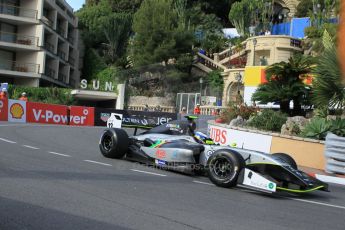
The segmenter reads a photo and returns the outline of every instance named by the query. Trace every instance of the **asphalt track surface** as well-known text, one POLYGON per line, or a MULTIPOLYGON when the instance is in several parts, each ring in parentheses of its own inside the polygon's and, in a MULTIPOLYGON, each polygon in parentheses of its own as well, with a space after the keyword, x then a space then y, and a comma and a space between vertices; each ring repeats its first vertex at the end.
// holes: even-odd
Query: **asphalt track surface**
POLYGON ((147 167, 131 162, 104 158, 99 152, 98 141, 103 128, 87 127, 89 128, 61 126, 37 125, 27 125, 0 123, 0 230, 31 229, 35 230, 73 229, 113 229, 127 230, 136 229, 144 230, 149 229, 260 229, 264 230, 291 229, 339 229, 345 230, 345 187, 330 184, 330 193, 318 192, 305 196, 293 196, 285 194, 271 195, 249 191, 242 188, 229 189, 219 188, 211 184, 207 177, 194 177, 147 167))

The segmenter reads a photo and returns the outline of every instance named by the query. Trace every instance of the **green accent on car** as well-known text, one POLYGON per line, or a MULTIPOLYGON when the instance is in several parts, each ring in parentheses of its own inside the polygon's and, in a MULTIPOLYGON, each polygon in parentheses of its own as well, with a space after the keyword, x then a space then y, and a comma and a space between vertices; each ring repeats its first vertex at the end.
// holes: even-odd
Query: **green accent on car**
POLYGON ((188 115, 189 116, 185 116, 185 118, 190 119, 198 119, 199 117, 198 116, 188 115))
POLYGON ((205 144, 210 145, 216 144, 213 142, 215 141, 210 140, 206 140, 205 143, 205 144))
POLYGON ((264 164, 269 165, 273 165, 283 167, 281 166, 273 163, 260 162, 256 163, 250 163, 246 165, 263 165, 264 164))
POLYGON ((268 188, 271 189, 275 188, 274 187, 274 184, 272 182, 268 184, 268 188))
POLYGON ((276 189, 289 192, 298 193, 305 193, 314 191, 319 189, 324 188, 323 184, 322 186, 319 186, 311 189, 305 190, 300 190, 290 189, 286 188, 278 187, 276 189))
POLYGON ((159 141, 155 141, 157 142, 153 144, 148 148, 156 148, 156 147, 161 145, 165 143, 165 141, 161 140, 157 140, 159 141))

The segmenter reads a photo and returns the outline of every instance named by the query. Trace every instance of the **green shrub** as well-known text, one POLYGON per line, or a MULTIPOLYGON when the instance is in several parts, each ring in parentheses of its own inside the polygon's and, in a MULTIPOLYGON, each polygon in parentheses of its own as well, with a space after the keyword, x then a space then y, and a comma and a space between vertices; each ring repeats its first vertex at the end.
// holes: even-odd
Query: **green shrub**
POLYGON ((320 38, 322 36, 322 32, 324 31, 322 31, 316 27, 312 26, 310 27, 306 27, 304 31, 306 36, 309 38, 320 38))
POLYGON ((316 139, 320 140, 324 140, 328 132, 331 132, 339 136, 345 137, 345 119, 342 119, 338 118, 334 120, 328 120, 324 118, 321 118, 317 117, 313 119, 306 126, 301 135, 304 137, 316 139))
POLYGON ((253 117, 248 121, 247 125, 259 129, 263 130, 280 132, 281 130, 282 125, 286 123, 287 119, 287 115, 279 111, 278 112, 271 110, 264 109, 261 113, 260 113, 253 117))
POLYGON ((29 101, 34 102, 38 102, 54 104, 71 105, 77 104, 77 103, 73 98, 71 94, 71 89, 59 88, 55 88, 51 87, 47 88, 25 87, 21 86, 17 86, 9 85, 9 89, 8 90, 10 99, 18 99, 21 95, 22 92, 26 92, 29 101))
POLYGON ((230 103, 227 109, 226 109, 222 112, 221 119, 222 119, 224 123, 229 123, 233 118, 234 120, 237 116, 241 116, 243 119, 247 120, 252 116, 256 114, 256 108, 254 107, 249 106, 245 105, 238 105, 234 103, 230 103))

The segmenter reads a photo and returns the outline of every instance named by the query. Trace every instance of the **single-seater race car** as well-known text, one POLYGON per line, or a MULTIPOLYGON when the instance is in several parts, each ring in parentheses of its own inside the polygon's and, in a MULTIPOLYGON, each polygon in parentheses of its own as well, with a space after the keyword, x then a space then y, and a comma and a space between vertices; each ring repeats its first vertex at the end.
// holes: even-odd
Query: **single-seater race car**
POLYGON ((294 193, 307 193, 317 190, 328 191, 328 185, 325 183, 314 178, 299 170, 296 163, 292 157, 284 153, 267 154, 262 152, 226 146, 221 146, 215 143, 205 135, 199 132, 195 132, 195 126, 194 117, 187 117, 187 120, 172 121, 166 124, 160 125, 140 134, 136 135, 136 130, 134 135, 129 137, 126 131, 122 129, 111 128, 107 129, 102 133, 99 144, 100 150, 104 157, 118 159, 122 158, 162 168, 188 173, 206 174, 212 182, 217 186, 230 188, 239 184, 250 189, 272 193, 278 191, 284 191, 294 193))

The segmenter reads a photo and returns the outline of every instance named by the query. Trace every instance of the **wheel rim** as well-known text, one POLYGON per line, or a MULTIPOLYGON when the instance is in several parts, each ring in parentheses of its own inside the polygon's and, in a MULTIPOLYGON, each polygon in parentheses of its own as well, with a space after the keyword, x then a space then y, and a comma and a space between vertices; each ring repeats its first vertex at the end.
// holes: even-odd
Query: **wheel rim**
POLYGON ((102 144, 104 149, 107 151, 110 151, 113 144, 112 137, 109 135, 105 135, 103 138, 102 144))
POLYGON ((232 162, 228 159, 224 157, 217 157, 213 162, 212 173, 218 178, 223 180, 225 179, 229 179, 232 175, 234 171, 232 164, 232 162))

